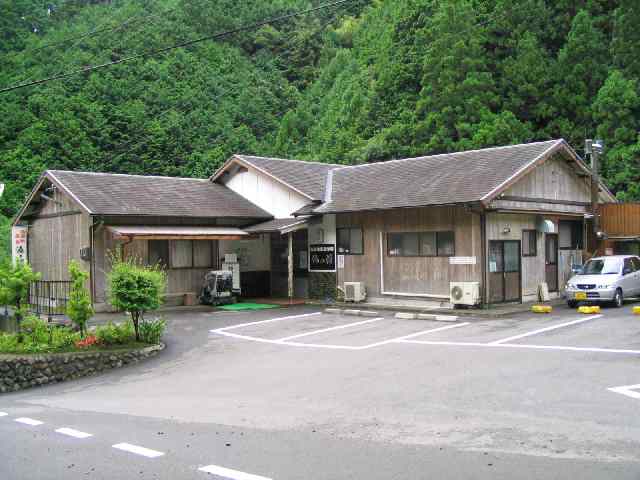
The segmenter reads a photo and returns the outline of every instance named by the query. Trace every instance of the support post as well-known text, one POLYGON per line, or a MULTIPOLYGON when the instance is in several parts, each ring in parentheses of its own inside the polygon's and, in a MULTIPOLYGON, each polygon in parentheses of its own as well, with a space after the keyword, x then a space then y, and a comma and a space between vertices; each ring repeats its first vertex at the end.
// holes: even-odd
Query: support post
POLYGON ((294 295, 294 269, 293 246, 293 232, 289 232, 288 235, 288 296, 291 301, 294 295))

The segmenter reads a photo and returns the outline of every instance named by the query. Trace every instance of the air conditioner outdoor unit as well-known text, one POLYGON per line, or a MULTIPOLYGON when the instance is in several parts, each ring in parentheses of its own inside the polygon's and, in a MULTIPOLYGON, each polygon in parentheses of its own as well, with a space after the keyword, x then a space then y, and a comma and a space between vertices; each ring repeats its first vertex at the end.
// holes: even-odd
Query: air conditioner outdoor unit
POLYGON ((364 282, 345 282, 344 285, 345 302, 360 302, 366 300, 366 288, 364 282))
POLYGON ((480 295, 479 282, 450 282, 450 303, 456 305, 477 305, 480 301, 480 295))

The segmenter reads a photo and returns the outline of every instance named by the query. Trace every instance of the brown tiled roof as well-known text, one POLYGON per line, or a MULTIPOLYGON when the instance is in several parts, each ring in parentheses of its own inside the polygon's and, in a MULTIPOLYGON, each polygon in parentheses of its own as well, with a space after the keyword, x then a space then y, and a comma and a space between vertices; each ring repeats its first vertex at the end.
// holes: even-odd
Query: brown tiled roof
POLYGON ((239 159, 272 176, 292 187, 313 200, 323 200, 326 181, 326 175, 329 170, 342 166, 324 163, 261 157, 241 155, 234 155, 239 159))
POLYGON ((516 175, 531 166, 538 158, 551 153, 566 143, 562 139, 526 144, 398 160, 339 168, 332 170, 332 183, 329 201, 315 209, 315 213, 328 213, 451 204, 478 202, 485 199, 516 175))
POLYGON ((219 217, 268 219, 273 216, 222 185, 213 183, 208 180, 183 178, 129 175, 51 170, 45 174, 61 185, 92 214, 107 215, 133 215, 206 218, 219 217))

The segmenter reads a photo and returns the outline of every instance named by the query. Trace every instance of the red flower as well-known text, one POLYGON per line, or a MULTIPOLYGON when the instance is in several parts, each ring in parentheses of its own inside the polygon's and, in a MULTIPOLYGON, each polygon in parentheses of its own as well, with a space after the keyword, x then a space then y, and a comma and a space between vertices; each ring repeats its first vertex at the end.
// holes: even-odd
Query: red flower
POLYGON ((86 348, 90 346, 94 345, 98 343, 98 338, 94 335, 90 335, 85 338, 76 342, 75 345, 79 348, 86 348))

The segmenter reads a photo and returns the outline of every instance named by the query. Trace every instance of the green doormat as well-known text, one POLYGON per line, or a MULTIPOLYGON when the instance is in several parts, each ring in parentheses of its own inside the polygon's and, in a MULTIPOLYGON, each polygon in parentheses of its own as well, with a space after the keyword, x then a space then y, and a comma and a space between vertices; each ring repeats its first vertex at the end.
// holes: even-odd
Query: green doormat
POLYGON ((235 304, 231 304, 218 307, 223 310, 232 311, 255 310, 269 309, 274 308, 278 308, 278 305, 265 304, 249 303, 237 303, 235 304))

